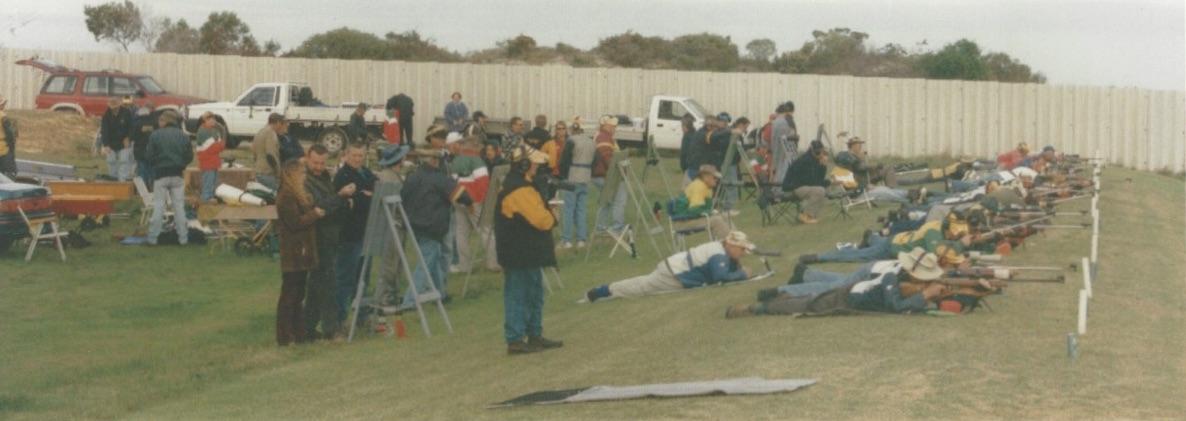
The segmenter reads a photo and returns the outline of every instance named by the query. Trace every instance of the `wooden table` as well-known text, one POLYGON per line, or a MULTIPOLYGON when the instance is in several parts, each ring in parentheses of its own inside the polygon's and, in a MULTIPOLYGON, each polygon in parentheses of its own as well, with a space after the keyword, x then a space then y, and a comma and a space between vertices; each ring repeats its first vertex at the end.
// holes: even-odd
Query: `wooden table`
POLYGON ((51 190, 55 198, 61 195, 96 196, 108 196, 117 201, 123 201, 136 197, 134 183, 128 182, 94 181, 48 181, 46 184, 51 190))

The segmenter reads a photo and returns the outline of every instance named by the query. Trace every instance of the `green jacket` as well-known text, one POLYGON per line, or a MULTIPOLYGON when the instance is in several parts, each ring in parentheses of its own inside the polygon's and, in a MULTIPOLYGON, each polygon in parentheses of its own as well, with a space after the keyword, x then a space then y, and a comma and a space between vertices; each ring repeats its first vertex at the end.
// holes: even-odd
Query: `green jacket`
POLYGON ((171 126, 156 130, 150 135, 147 150, 146 157, 153 167, 156 179, 175 176, 179 177, 183 175, 184 170, 194 159, 193 147, 187 135, 177 127, 171 126))

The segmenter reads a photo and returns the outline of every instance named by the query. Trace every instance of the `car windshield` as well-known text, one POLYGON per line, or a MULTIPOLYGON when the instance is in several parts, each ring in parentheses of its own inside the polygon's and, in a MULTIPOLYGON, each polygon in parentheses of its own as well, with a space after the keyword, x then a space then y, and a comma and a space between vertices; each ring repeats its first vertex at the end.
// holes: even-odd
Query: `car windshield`
POLYGON ((705 108, 693 99, 688 99, 685 103, 690 110, 699 117, 702 118, 709 115, 705 108))
POLYGON ((165 91, 153 78, 149 77, 142 77, 137 79, 142 88, 144 89, 147 94, 153 94, 153 95, 165 93, 165 91))

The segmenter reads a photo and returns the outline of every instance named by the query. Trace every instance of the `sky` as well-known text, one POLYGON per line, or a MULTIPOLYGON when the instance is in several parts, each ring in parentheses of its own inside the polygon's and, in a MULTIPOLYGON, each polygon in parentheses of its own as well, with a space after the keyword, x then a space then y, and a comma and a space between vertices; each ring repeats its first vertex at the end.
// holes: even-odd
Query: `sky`
MULTIPOLYGON (((345 26, 377 34, 415 30, 448 49, 464 52, 492 47, 497 41, 523 34, 531 35, 540 46, 563 42, 582 48, 593 48, 599 39, 630 30, 646 35, 670 37, 691 33, 708 32, 729 36, 742 49, 751 39, 766 38, 774 40, 780 52, 798 49, 816 29, 846 27, 869 34, 872 44, 898 43, 909 50, 936 49, 962 38, 972 39, 985 51, 1004 52, 1046 75, 1050 84, 1132 87, 1186 91, 1186 5, 1180 0, 881 0, 784 1, 732 0, 514 0, 510 1, 476 0, 381 1, 373 0, 203 0, 138 0, 154 15, 185 19, 193 26, 199 26, 212 11, 232 10, 249 25, 258 40, 278 40, 285 51, 296 46, 310 35, 345 26)), ((104 3, 96 0, 6 0, 0 11, 0 47, 95 51, 114 51, 112 43, 97 43, 85 28, 83 6, 104 3)))

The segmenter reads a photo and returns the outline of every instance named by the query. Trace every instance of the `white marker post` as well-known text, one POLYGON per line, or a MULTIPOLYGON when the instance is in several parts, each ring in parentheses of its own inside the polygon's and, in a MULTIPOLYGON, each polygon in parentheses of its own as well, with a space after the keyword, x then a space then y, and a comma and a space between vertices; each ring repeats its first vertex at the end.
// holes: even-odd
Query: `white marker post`
POLYGON ((1087 314, 1088 298, 1087 291, 1081 288, 1079 296, 1078 328, 1078 335, 1082 336, 1086 333, 1087 323, 1087 314))
POLYGON ((1093 221, 1093 226, 1091 242, 1091 249, 1090 260, 1091 264, 1090 269, 1094 270, 1096 265, 1098 264, 1099 238, 1099 209, 1094 209, 1092 213, 1093 221))
MULTIPOLYGON (((1083 289, 1085 290, 1088 298, 1093 298, 1093 292, 1091 272, 1090 270, 1083 270, 1083 279, 1084 285, 1083 289)), ((1082 264, 1084 268, 1088 267, 1089 262, 1087 257, 1082 257, 1082 264)))

